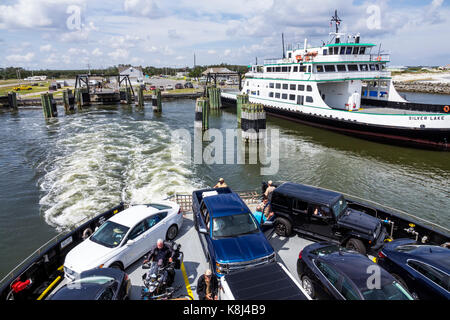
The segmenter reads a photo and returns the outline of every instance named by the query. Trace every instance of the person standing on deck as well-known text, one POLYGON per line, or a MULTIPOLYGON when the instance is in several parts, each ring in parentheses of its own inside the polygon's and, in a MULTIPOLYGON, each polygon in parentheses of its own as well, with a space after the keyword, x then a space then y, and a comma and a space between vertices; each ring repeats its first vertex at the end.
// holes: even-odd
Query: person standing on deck
POLYGON ((218 297, 219 283, 216 275, 212 274, 212 271, 208 269, 198 280, 197 285, 197 294, 199 298, 199 300, 218 300, 218 297))
POLYGON ((220 178, 218 183, 213 187, 216 188, 223 188, 227 187, 227 185, 224 180, 223 178, 220 178))
POLYGON ((268 186, 264 194, 265 199, 268 199, 270 202, 272 195, 272 193, 275 189, 274 185, 273 187, 273 183, 272 181, 268 181, 268 186))

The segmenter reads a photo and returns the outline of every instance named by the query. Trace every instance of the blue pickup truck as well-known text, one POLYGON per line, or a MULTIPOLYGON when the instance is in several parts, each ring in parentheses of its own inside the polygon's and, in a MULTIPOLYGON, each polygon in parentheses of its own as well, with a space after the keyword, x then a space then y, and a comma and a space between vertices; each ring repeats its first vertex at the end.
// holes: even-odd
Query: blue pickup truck
MULTIPOLYGON (((193 191, 193 207, 194 223, 211 269, 216 275, 220 277, 231 272, 275 261, 275 254, 274 250, 262 231, 261 227, 254 217, 250 210, 240 197, 229 188, 221 188, 217 189, 209 189, 193 191)), ((269 221, 265 223, 264 227, 269 227, 273 223, 269 221)))

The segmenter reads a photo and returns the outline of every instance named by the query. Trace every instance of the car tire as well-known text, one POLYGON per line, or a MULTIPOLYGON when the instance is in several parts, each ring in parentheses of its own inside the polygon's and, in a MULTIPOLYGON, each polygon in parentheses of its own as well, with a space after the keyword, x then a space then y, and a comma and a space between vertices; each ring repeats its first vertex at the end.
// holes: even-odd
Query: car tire
POLYGON ((122 263, 118 262, 113 263, 110 267, 110 268, 116 269, 120 269, 118 270, 124 271, 124 267, 123 267, 122 263))
POLYGON ((302 287, 308 294, 313 300, 315 297, 315 291, 313 282, 308 276, 304 275, 301 279, 302 281, 301 286, 302 284, 302 287))
POLYGON ((174 225, 170 226, 167 231, 166 236, 166 240, 170 240, 171 241, 175 239, 178 234, 178 227, 175 223, 174 225))
POLYGON ((347 249, 356 251, 364 255, 366 254, 366 248, 364 244, 361 240, 353 238, 352 238, 347 241, 346 246, 347 249))
POLYGON ((280 236, 287 237, 289 237, 292 233, 292 225, 287 219, 281 218, 276 218, 274 222, 274 226, 276 234, 280 236))

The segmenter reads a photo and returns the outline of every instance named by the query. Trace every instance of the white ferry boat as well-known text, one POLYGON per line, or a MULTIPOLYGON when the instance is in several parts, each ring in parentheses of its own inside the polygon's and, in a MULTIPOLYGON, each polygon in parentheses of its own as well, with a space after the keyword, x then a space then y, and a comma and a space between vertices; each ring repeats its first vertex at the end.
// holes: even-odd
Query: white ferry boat
MULTIPOLYGON (((386 66, 390 61, 390 55, 379 53, 375 48, 375 44, 361 42, 360 34, 350 35, 339 32, 340 20, 336 13, 332 20, 336 26, 336 32, 330 33, 331 38, 330 43, 315 47, 310 46, 306 38, 302 46, 283 48, 283 58, 265 60, 263 65, 252 65, 245 77, 241 94, 248 94, 250 102, 263 104, 267 112, 272 115, 332 130, 358 137, 379 141, 425 148, 444 150, 450 150, 450 106, 410 103, 401 97, 394 87, 391 75, 386 66)), ((223 92, 222 97, 225 102, 234 102, 237 94, 223 92)))

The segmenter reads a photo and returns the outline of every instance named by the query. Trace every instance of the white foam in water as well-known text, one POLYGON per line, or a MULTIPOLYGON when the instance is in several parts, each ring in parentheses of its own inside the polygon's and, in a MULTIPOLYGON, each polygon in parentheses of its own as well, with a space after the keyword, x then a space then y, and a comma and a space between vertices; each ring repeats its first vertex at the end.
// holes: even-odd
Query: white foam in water
POLYGON ((46 172, 39 181, 39 185, 44 194, 40 201, 43 215, 47 223, 61 230, 78 224, 82 221, 117 205, 122 201, 133 204, 144 203, 161 200, 176 193, 190 193, 196 188, 192 183, 194 176, 189 163, 182 159, 171 160, 171 152, 181 147, 175 143, 171 143, 169 127, 165 124, 149 120, 137 121, 130 119, 105 119, 91 116, 87 118, 75 118, 66 121, 60 129, 53 150, 49 151, 46 160, 40 166, 46 172))

